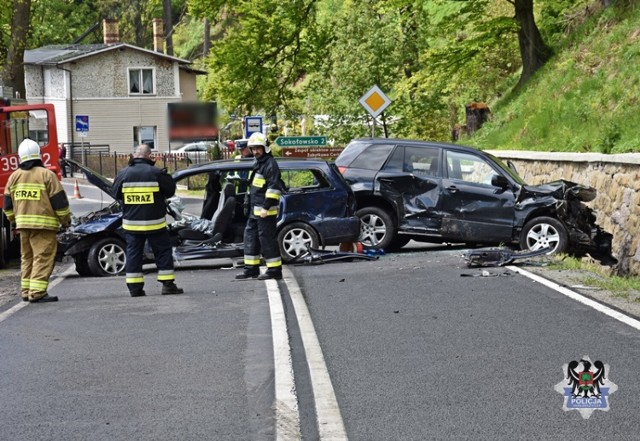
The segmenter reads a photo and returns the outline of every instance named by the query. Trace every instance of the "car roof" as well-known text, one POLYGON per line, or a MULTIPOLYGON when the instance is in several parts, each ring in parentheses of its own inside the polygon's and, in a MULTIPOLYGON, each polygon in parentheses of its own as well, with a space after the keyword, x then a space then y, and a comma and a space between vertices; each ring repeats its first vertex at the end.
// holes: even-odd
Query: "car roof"
POLYGON ((364 137, 354 139, 350 142, 365 142, 373 144, 399 144, 413 146, 436 147, 452 149, 457 149, 462 151, 477 152, 483 152, 479 149, 474 147, 456 144, 432 141, 415 140, 396 138, 378 138, 364 137))
MULTIPOLYGON (((201 173, 205 173, 218 170, 233 169, 251 169, 255 161, 255 158, 241 158, 235 159, 218 160, 195 165, 182 169, 178 170, 172 174, 174 180, 179 180, 186 176, 201 173)), ((281 169, 304 168, 327 168, 328 161, 320 159, 282 158, 278 157, 276 159, 281 169)))

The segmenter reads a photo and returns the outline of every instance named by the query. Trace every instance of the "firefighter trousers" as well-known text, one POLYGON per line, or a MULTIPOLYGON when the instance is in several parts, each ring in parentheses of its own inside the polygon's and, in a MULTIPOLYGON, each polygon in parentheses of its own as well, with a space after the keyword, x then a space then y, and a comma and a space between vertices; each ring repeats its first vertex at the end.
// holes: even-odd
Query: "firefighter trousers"
POLYGON ((46 295, 50 277, 54 267, 57 248, 57 244, 56 231, 37 229, 20 229, 19 232, 21 251, 21 296, 23 299, 38 300, 42 298, 46 295))
POLYGON ((263 256, 267 266, 267 273, 281 274, 282 264, 279 246, 277 239, 277 230, 276 228, 277 220, 276 216, 269 216, 265 218, 256 218, 251 215, 247 221, 244 233, 244 260, 246 272, 255 272, 259 270, 260 260, 260 253, 263 256))
POLYGON ((126 283, 130 292, 136 292, 142 290, 144 285, 143 266, 143 262, 145 241, 148 240, 153 252, 156 266, 158 270, 157 280, 161 282, 170 282, 175 280, 172 248, 168 231, 164 229, 157 232, 151 233, 136 234, 125 231, 126 247, 126 262, 125 266, 126 276, 126 283))

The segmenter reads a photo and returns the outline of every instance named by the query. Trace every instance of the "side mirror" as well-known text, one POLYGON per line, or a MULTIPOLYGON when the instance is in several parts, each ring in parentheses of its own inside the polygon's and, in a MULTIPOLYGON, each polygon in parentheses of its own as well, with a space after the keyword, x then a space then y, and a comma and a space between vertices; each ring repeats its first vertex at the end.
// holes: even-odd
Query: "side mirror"
POLYGON ((496 187, 503 188, 508 188, 510 184, 506 177, 496 174, 492 176, 491 181, 491 185, 496 187))

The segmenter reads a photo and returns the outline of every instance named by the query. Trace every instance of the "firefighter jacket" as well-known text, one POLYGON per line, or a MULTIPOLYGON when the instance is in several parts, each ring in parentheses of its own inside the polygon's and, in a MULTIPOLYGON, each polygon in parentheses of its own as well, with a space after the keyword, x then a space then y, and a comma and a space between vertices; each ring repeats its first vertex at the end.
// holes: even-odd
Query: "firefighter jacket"
POLYGON ((71 217, 68 199, 64 190, 55 173, 45 168, 40 160, 26 161, 15 171, 11 174, 5 188, 4 199, 4 212, 11 224, 15 224, 15 229, 32 229, 57 231, 62 224, 65 228, 70 225, 71 217))
POLYGON ((284 185, 282 181, 280 171, 277 162, 271 153, 266 153, 261 157, 256 160, 250 178, 250 214, 254 217, 260 217, 260 213, 263 208, 267 210, 269 216, 277 216, 280 199, 284 191, 284 185))
POLYGON ((161 230, 167 227, 166 220, 167 208, 166 199, 175 194, 176 186, 171 176, 167 174, 166 170, 155 167, 153 161, 142 158, 135 158, 130 161, 129 166, 120 172, 114 180, 114 192, 123 209, 123 229, 129 232, 142 234, 161 230))

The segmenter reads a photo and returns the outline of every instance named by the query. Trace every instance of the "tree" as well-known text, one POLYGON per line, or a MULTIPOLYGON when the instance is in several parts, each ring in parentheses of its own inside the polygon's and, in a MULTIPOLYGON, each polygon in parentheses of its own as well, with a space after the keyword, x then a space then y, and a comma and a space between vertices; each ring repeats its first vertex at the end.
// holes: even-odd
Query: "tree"
POLYGON ((515 6, 515 19, 519 25, 518 36, 522 65, 522 72, 517 87, 521 87, 552 55, 551 49, 546 45, 541 36, 538 28, 535 22, 533 6, 533 0, 507 0, 515 6))
POLYGON ((25 97, 25 87, 23 62, 27 39, 29 31, 29 25, 31 4, 31 0, 15 0, 10 4, 11 16, 8 44, 5 47, 6 39, 2 38, 2 52, 0 55, 0 67, 2 83, 6 86, 13 87, 15 91, 19 93, 21 97, 25 97))

